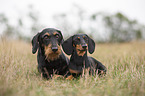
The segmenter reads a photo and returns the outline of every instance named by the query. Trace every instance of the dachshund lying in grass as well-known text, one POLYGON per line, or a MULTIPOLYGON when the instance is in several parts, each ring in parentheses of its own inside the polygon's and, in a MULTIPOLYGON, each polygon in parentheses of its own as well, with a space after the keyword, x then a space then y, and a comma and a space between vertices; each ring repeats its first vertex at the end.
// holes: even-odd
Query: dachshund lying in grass
POLYGON ((62 45, 64 51, 67 55, 71 55, 70 60, 69 66, 69 70, 73 77, 77 77, 81 75, 83 73, 84 69, 86 69, 90 71, 88 72, 92 75, 100 74, 98 75, 106 74, 106 67, 100 62, 92 57, 87 56, 87 49, 91 55, 94 52, 95 48, 95 43, 90 37, 85 34, 77 34, 75 35, 74 35, 69 38, 65 41, 64 42, 62 45))
POLYGON ((69 61, 69 60, 64 54, 61 50, 61 47, 60 47, 63 41, 63 37, 61 33, 62 32, 56 29, 50 28, 46 28, 48 29, 41 30, 43 31, 39 33, 34 36, 32 40, 32 44, 33 48, 32 49, 32 53, 35 54, 38 48, 37 58, 38 66, 38 70, 41 74, 41 76, 48 79, 52 77, 54 73, 55 74, 62 75, 62 76, 67 77, 67 76, 69 73, 68 67, 69 61))

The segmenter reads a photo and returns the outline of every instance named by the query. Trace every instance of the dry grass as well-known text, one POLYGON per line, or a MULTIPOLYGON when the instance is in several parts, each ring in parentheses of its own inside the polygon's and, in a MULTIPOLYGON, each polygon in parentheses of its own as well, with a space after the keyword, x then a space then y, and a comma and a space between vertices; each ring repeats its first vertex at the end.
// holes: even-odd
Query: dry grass
POLYGON ((73 80, 53 79, 48 81, 46 80, 41 79, 40 75, 37 70, 37 68, 36 55, 32 55, 31 52, 31 44, 23 43, 25 42, 12 41, 8 41, 2 40, 4 41, 0 41, 0 95, 3 96, 144 96, 145 94, 145 42, 121 43, 123 44, 100 44, 96 46, 96 50, 93 56, 100 61, 107 67, 108 71, 106 76, 101 78, 96 77, 86 76, 86 78, 81 78, 77 80, 73 80))

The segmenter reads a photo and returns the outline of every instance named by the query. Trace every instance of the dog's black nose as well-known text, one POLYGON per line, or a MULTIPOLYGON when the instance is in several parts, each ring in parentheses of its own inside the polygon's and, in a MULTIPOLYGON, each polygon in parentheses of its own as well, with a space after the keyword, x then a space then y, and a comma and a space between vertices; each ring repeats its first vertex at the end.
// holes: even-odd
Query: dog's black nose
POLYGON ((56 47, 52 47, 52 51, 55 52, 59 49, 56 47))
POLYGON ((82 48, 87 48, 87 44, 83 44, 85 45, 82 45, 82 48))

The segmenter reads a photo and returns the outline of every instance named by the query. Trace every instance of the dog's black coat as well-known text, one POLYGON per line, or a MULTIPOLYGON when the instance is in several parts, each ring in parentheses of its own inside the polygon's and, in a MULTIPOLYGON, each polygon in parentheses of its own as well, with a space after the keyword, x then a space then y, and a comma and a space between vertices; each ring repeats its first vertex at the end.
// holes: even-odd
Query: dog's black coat
MULTIPOLYGON (((38 70, 44 78, 51 78, 54 73, 60 75, 67 76, 69 72, 68 73, 68 68, 69 60, 60 49, 60 53, 57 58, 52 59, 47 58, 46 54, 45 53, 45 47, 49 46, 51 53, 55 55, 55 54, 58 50, 58 46, 59 48, 63 41, 63 35, 62 37, 61 31, 60 31, 56 29, 51 28, 47 28, 43 30, 41 30, 43 31, 39 33, 34 36, 32 40, 32 53, 35 54, 38 48, 37 58, 38 66, 38 70)), ((51 58, 53 58, 53 56, 51 57, 51 54, 50 56, 51 58)))
POLYGON ((81 75, 83 71, 83 69, 85 69, 89 68, 89 73, 91 73, 91 75, 95 75, 96 73, 100 75, 105 73, 106 75, 106 67, 100 62, 92 57, 87 56, 87 49, 91 55, 94 52, 95 48, 95 43, 90 37, 85 34, 77 34, 75 35, 74 35, 69 38, 65 41, 64 42, 62 45, 63 49, 66 54, 71 55, 69 66, 69 69, 70 71, 74 77, 77 76, 81 75), (79 45, 81 46, 80 49, 77 49, 78 44, 79 45), (77 54, 80 52, 85 52, 82 54, 77 54), (71 71, 72 69, 73 71, 72 73, 71 71))

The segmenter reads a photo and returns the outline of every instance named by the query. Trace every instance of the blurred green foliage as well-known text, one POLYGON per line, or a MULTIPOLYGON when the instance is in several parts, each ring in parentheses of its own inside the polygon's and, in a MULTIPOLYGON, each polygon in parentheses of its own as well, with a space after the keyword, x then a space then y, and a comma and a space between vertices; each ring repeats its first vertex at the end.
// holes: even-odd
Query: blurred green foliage
MULTIPOLYGON (((145 38, 145 26, 137 21, 129 18, 122 13, 118 12, 119 13, 112 14, 105 12, 100 12, 89 15, 81 7, 77 5, 74 5, 72 10, 70 11, 72 12, 56 14, 53 17, 53 19, 55 24, 54 28, 55 27, 63 31, 64 38, 68 37, 74 34, 81 33, 86 33, 90 36, 97 42, 126 42, 136 40, 144 40, 145 38)), ((34 9, 32 5, 30 5, 26 20, 20 17, 17 21, 15 26, 11 24, 10 25, 9 18, 2 13, 0 15, 0 28, 3 29, 1 33, 3 34, 0 34, 4 37, 12 39, 19 39, 27 41, 30 41, 33 35, 46 26, 48 26, 40 23, 40 16, 39 12, 34 9), (24 21, 29 21, 30 25, 29 28, 26 28, 25 26, 27 22, 24 21), (23 35, 27 30, 29 34, 30 35, 23 35)))

